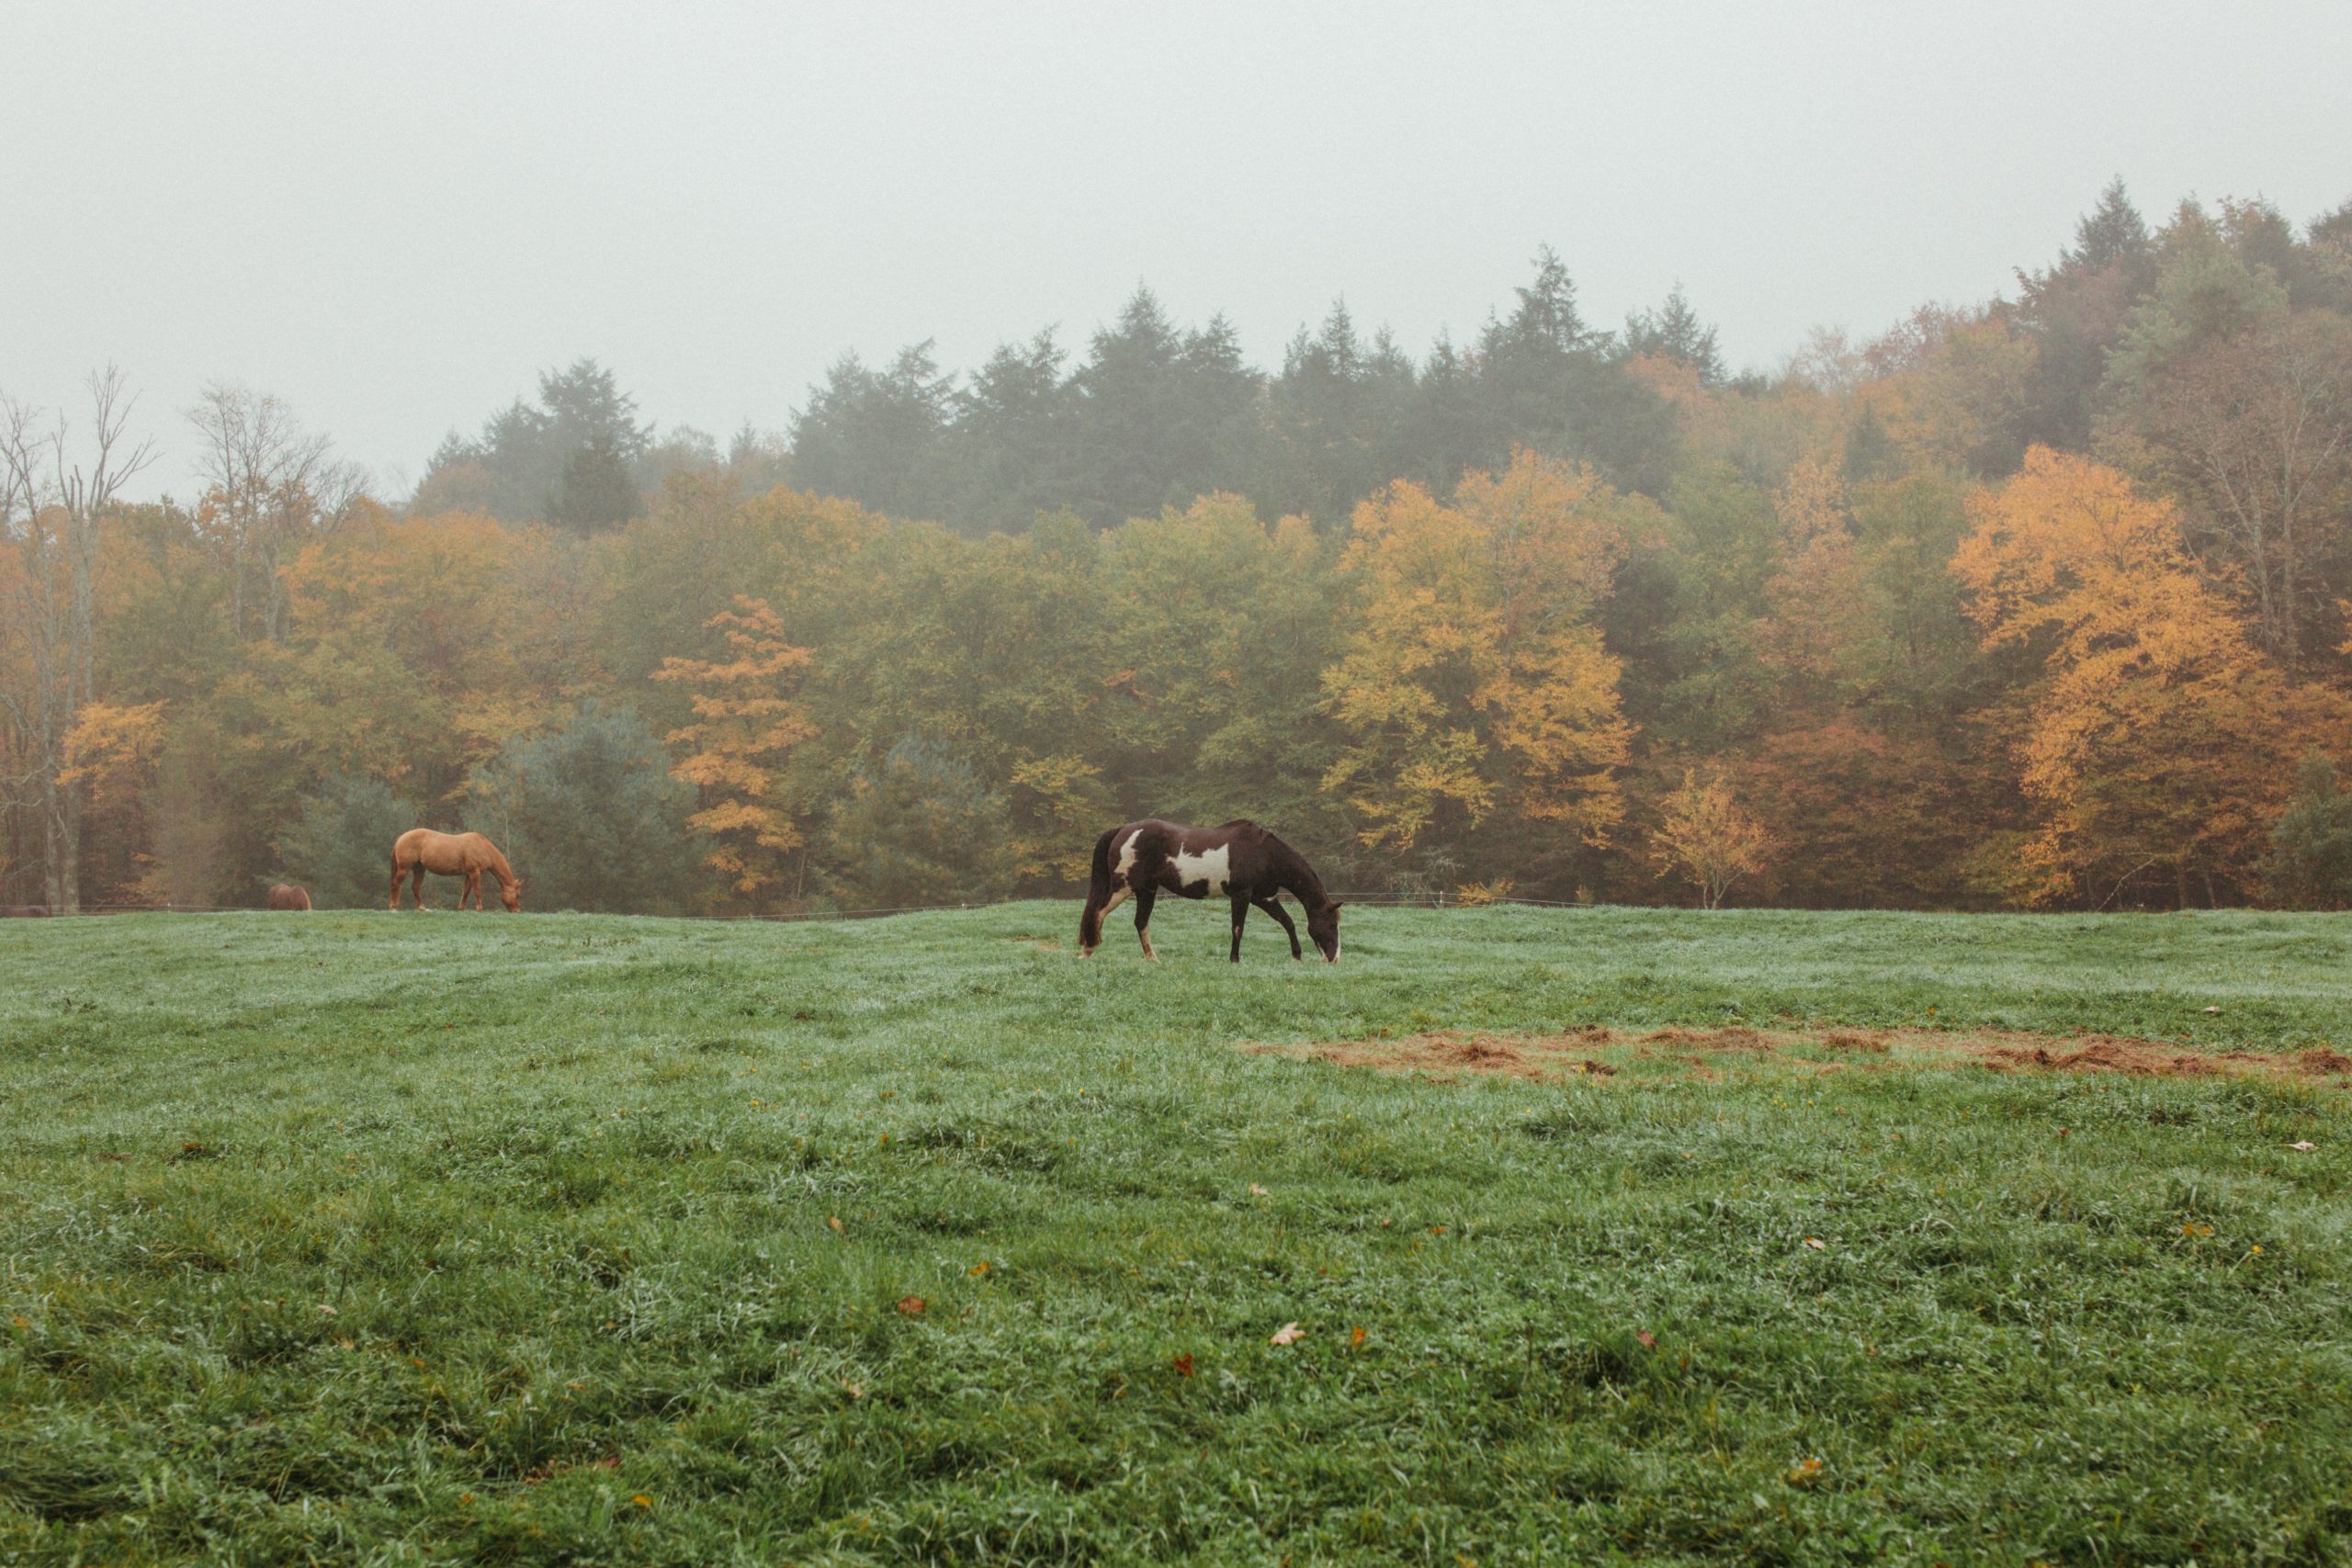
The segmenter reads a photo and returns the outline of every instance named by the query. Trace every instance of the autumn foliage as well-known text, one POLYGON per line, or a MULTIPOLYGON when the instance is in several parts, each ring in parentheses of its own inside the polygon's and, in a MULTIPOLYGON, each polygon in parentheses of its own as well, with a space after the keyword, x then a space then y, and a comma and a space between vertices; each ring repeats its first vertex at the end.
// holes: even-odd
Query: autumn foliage
POLYGON ((766 602, 743 595, 734 612, 721 612, 707 624, 721 632, 731 656, 720 661, 668 657, 653 678, 688 685, 695 721, 670 731, 667 741, 685 752, 672 772, 702 789, 705 805, 691 819, 693 827, 716 840, 708 861, 738 894, 755 894, 782 879, 782 856, 802 845, 802 836, 784 804, 780 773, 793 749, 816 732, 793 695, 810 652, 786 642, 781 619, 766 602))
POLYGON ((1073 367, 1046 337, 956 381, 912 349, 885 369, 838 367, 782 438, 655 433, 605 370, 582 361, 442 454, 405 507, 370 499, 276 400, 213 388, 193 415, 207 484, 190 505, 95 503, 37 418, 0 400, 0 903, 253 903, 280 879, 350 903, 373 858, 338 842, 400 819, 491 832, 537 886, 611 908, 595 868, 526 864, 593 840, 598 815, 622 814, 649 908, 738 913, 1068 890, 1102 826, 1148 815, 1273 823, 1347 895, 1951 908, 2345 903, 2342 773, 2352 750, 2352 212, 2297 231, 2262 203, 2188 204, 2153 232, 2117 187, 2014 301, 1921 309, 1871 342, 1820 333, 1774 374, 1733 378, 1681 295, 1611 333, 1586 321, 1556 256, 1475 340, 1416 362, 1337 310, 1272 372, 1250 369, 1227 327, 1181 331, 1142 293, 1073 367))
POLYGON ((2018 645, 2038 668, 2024 695, 2025 726, 2012 742, 2021 787, 2033 805, 2033 829, 2019 849, 2020 891, 2030 903, 2102 902, 2113 886, 2149 868, 2163 868, 2182 890, 2218 874, 2239 886, 2261 843, 2256 829, 2281 810, 2296 759, 2341 724, 2341 707, 2325 693, 2296 693, 2262 656, 2222 594, 2201 579, 2186 548, 2173 504, 2140 496, 2120 472, 2038 446, 2006 484, 1971 499, 1975 527, 1952 561, 1988 648, 2018 645))
POLYGON ((1617 691, 1619 670, 1591 617, 1624 546, 1619 499, 1588 469, 1572 469, 1521 450, 1501 476, 1467 475, 1450 505, 1418 486, 1401 482, 1359 506, 1341 566, 1358 583, 1354 628, 1339 660, 1323 674, 1329 709, 1349 741, 1323 781, 1359 814, 1358 836, 1367 846, 1408 850, 1442 821, 1475 829, 1498 810, 1525 821, 1551 823, 1598 844, 1623 815, 1616 770, 1626 761, 1630 738, 1617 691))

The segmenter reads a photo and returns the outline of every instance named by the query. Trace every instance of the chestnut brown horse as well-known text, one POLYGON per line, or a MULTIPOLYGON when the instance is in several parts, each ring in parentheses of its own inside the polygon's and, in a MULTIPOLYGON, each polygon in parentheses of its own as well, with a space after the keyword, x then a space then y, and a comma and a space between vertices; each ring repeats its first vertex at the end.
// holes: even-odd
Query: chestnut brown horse
POLYGON ((267 908, 271 910, 310 911, 312 907, 308 892, 300 886, 280 883, 271 886, 267 895, 267 908))
POLYGON ((419 828, 401 834, 393 847, 390 908, 400 908, 402 876, 412 876, 416 908, 424 908, 422 893, 425 873, 464 877, 458 908, 464 909, 470 897, 474 909, 481 909, 481 882, 485 871, 496 878, 501 887, 503 904, 509 912, 520 912, 523 884, 498 849, 480 832, 447 834, 419 828))

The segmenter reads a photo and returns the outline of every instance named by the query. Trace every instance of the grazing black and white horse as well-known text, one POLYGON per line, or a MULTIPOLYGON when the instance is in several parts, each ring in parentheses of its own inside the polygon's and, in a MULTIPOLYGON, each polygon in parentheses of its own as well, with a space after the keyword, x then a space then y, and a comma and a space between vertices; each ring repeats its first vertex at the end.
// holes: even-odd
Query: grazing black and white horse
POLYGON ((1282 891, 1291 892, 1306 909, 1309 936, 1328 963, 1339 960, 1339 902, 1329 897, 1317 874, 1295 851, 1253 822, 1238 819, 1215 828, 1186 827, 1151 818, 1103 832, 1094 847, 1090 890, 1080 925, 1080 955, 1088 956, 1101 944, 1102 919, 1132 894, 1136 902, 1136 925, 1146 956, 1157 960, 1148 928, 1156 897, 1162 891, 1195 900, 1223 896, 1230 901, 1232 924, 1231 961, 1238 963, 1246 913, 1253 905, 1274 919, 1288 935, 1295 961, 1303 956, 1295 923, 1277 899, 1282 891))

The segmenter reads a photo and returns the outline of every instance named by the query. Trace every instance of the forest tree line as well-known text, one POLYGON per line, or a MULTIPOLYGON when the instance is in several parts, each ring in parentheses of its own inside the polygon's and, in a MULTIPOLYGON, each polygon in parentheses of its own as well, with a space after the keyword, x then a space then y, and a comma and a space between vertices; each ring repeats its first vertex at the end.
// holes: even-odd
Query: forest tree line
POLYGON ((1732 376, 1682 291, 1611 331, 1584 321, 1566 269, 1551 254, 1472 340, 1413 357, 1337 307, 1269 369, 1249 366, 1227 322, 1181 328, 1142 291, 1075 358, 1046 332, 951 376, 919 344, 876 367, 842 358, 780 434, 655 430, 607 369, 582 360, 440 449, 413 495, 385 499, 272 397, 220 387, 188 414, 206 479, 193 502, 127 504, 126 383, 102 376, 71 420, 0 401, 0 904, 251 905, 284 878, 332 907, 383 900, 391 837, 413 824, 488 831, 525 876, 530 908, 735 913, 881 908, 1066 890, 1102 827, 1144 815, 1271 824, 1350 893, 1905 908, 2333 907, 2352 901, 2352 803, 2335 773, 2352 748, 2352 205, 2299 228, 2265 202, 2186 203, 2152 230, 2116 185, 2011 299, 1923 310, 1873 342, 1821 333, 1776 374, 1732 376))

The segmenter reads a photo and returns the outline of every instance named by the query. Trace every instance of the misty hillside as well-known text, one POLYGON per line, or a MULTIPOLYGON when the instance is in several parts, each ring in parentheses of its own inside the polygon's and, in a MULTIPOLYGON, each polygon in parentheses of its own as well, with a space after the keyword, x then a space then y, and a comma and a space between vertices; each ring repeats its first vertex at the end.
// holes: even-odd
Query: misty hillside
POLYGON ((923 346, 835 363, 783 431, 714 437, 654 421, 614 369, 582 358, 486 417, 463 412, 412 495, 379 495, 282 400, 224 383, 175 432, 207 478, 192 501, 139 504, 56 476, 135 469, 130 436, 86 417, 62 435, 21 404, 11 428, 0 630, 0 899, 24 904, 248 904, 282 876, 342 905, 382 897, 383 845, 415 822, 488 830, 524 868, 536 908, 745 912, 964 901, 1066 888, 1102 827, 1145 815, 1270 821, 1359 894, 1965 908, 2345 902, 2352 894, 2352 809, 2333 772, 2352 751, 2352 205, 2301 225, 2262 201, 2186 202, 2152 226, 2117 183, 2007 299, 1920 310, 1868 343, 1822 333, 1773 373, 1727 374, 1713 327, 1679 288, 1622 323, 1588 321, 1566 267, 1547 251, 1474 335, 1410 350, 1336 306, 1270 367, 1247 363, 1228 322, 1176 323, 1146 289, 1081 345, 1044 331, 951 372, 923 346))

